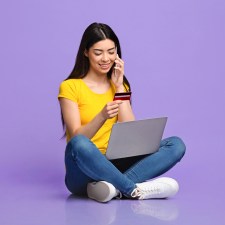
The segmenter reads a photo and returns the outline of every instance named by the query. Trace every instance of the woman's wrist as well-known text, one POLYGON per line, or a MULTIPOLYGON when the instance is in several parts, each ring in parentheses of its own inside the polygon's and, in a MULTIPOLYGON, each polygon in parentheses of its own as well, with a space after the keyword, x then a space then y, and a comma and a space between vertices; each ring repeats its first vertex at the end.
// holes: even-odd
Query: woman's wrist
POLYGON ((116 87, 116 92, 118 93, 122 92, 125 92, 125 87, 124 89, 123 83, 120 87, 116 87))

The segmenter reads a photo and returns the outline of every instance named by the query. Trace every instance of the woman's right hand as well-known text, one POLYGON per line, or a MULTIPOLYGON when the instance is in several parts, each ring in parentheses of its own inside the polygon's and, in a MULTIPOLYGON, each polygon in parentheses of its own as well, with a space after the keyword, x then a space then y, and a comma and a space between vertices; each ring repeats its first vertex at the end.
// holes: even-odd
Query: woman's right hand
POLYGON ((109 119, 114 117, 118 115, 119 109, 119 105, 123 103, 122 102, 121 100, 115 100, 117 101, 109 102, 108 102, 102 110, 101 113, 104 119, 109 119))
POLYGON ((78 104, 68 99, 64 98, 60 98, 60 104, 63 116, 66 126, 66 128, 69 133, 70 138, 78 134, 82 134, 91 139, 97 132, 105 122, 107 119, 112 118, 118 115, 119 110, 119 106, 122 102, 121 100, 117 100, 112 102, 107 103, 97 116, 94 117, 90 122, 85 125, 82 126, 81 123, 80 115, 79 111, 78 104))

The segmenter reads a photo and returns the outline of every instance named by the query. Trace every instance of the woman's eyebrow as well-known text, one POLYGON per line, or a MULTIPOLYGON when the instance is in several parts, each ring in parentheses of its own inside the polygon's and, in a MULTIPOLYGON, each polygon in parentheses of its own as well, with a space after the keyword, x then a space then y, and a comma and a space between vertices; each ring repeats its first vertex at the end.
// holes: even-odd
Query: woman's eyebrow
MULTIPOLYGON (((100 49, 93 49, 96 51, 101 51, 102 52, 104 50, 100 49)), ((111 48, 106 51, 110 51, 115 49, 115 47, 111 48)))
POLYGON ((115 47, 108 49, 108 51, 115 50, 115 47))
POLYGON ((94 51, 104 51, 101 49, 94 49, 94 51))

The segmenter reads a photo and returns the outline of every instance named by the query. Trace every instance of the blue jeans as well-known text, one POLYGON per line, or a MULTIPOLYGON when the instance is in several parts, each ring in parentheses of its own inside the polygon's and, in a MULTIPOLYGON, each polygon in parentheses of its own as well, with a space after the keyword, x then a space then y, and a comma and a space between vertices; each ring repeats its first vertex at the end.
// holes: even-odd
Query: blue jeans
MULTIPOLYGON (((65 182, 68 189, 71 193, 78 195, 86 195, 86 187, 89 182, 98 181, 106 181, 112 184, 122 193, 129 196, 136 186, 136 183, 140 183, 158 176, 164 173, 174 166, 176 163, 180 161, 184 154, 186 148, 182 140, 177 137, 172 137, 162 140, 160 146, 159 150, 155 153, 136 158, 136 162, 133 158, 132 165, 126 164, 130 166, 124 171, 118 169, 119 162, 113 164, 113 162, 109 161, 88 138, 82 135, 77 135, 68 142, 65 153, 65 161, 66 171, 65 182)), ((125 164, 121 160, 121 164, 125 164)))

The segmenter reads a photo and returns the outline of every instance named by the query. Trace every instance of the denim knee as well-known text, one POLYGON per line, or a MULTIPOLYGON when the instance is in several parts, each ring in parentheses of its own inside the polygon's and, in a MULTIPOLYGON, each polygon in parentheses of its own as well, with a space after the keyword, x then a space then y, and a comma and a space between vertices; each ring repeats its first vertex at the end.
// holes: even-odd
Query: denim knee
POLYGON ((95 146, 90 140, 90 139, 83 135, 77 135, 72 138, 71 139, 68 143, 66 149, 66 153, 71 153, 74 158, 78 155, 76 154, 90 154, 92 153, 93 145, 95 148, 95 146))
POLYGON ((175 158, 179 161, 181 160, 184 155, 186 151, 186 147, 182 139, 176 136, 172 136, 174 137, 170 137, 169 140, 170 144, 173 146, 171 154, 172 153, 174 157, 175 158))

